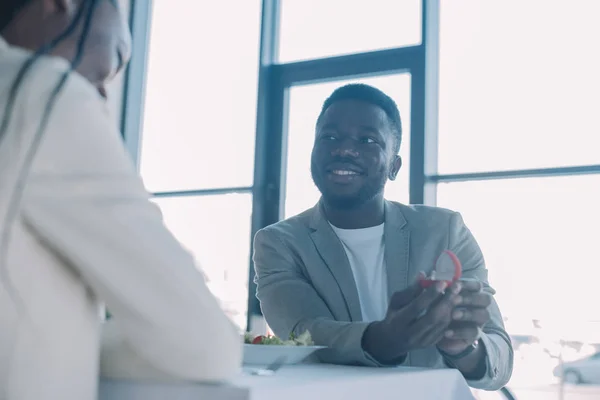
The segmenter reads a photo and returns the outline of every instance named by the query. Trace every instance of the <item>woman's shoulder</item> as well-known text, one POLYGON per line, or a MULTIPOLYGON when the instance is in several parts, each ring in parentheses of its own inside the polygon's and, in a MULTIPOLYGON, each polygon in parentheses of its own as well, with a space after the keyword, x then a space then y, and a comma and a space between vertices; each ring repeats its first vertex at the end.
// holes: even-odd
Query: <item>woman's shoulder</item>
POLYGON ((14 100, 17 107, 31 109, 37 107, 44 107, 57 90, 59 94, 55 95, 57 103, 68 101, 76 102, 70 107, 77 107, 91 102, 101 106, 103 101, 96 89, 84 78, 72 69, 68 61, 60 57, 45 55, 37 55, 27 50, 15 47, 10 47, 2 51, 0 66, 2 72, 4 89, 9 93, 15 84, 14 100))
MULTIPOLYGON (((72 71, 68 62, 58 57, 39 57, 24 78, 16 91, 12 113, 11 130, 16 131, 17 141, 23 149, 35 146, 35 157, 32 167, 32 173, 46 173, 50 171, 71 171, 96 172, 100 167, 107 170, 116 165, 122 168, 124 150, 116 121, 111 116, 106 102, 100 95, 94 86, 76 72, 72 71)), ((18 64, 23 65, 31 56, 24 55, 18 64)))

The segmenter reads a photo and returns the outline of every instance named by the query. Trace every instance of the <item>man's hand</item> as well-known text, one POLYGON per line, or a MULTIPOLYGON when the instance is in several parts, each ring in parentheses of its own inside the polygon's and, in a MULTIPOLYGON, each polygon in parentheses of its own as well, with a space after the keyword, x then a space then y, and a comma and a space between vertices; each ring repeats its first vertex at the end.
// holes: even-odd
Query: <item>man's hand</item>
POLYGON ((461 283, 457 282, 448 287, 445 282, 439 282, 426 289, 422 289, 418 283, 403 291, 395 293, 391 299, 386 318, 382 321, 372 323, 366 330, 363 339, 363 349, 382 364, 394 364, 403 359, 409 351, 432 346, 439 342, 443 337, 452 321, 452 312, 460 302, 461 283))
POLYGON ((482 291, 483 287, 481 282, 472 280, 461 280, 462 288, 460 293, 461 303, 452 311, 452 320, 441 341, 437 343, 437 347, 445 353, 452 355, 458 354, 465 350, 479 338, 480 330, 490 319, 490 315, 488 308, 492 302, 492 296, 482 291))

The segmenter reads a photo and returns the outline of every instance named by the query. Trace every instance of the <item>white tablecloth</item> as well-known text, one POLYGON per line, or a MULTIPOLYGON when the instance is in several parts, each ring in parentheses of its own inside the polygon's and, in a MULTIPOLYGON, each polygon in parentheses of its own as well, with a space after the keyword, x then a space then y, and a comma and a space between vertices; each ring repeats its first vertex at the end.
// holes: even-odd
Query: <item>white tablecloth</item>
POLYGON ((473 400, 473 396, 463 377, 456 370, 427 370, 412 368, 403 368, 383 369, 311 364, 284 367, 273 376, 255 376, 244 373, 229 385, 220 386, 183 384, 175 385, 121 382, 115 381, 101 383, 100 400, 194 400, 203 399, 226 400, 308 400, 316 399, 333 400, 365 399, 382 400, 414 399, 419 400, 473 400))

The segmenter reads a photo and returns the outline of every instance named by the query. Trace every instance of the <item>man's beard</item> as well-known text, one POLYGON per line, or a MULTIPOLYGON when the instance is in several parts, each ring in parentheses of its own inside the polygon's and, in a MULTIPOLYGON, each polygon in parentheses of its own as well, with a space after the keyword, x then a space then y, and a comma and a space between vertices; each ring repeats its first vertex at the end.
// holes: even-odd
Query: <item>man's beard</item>
POLYGON ((383 192, 387 179, 386 175, 383 173, 381 174, 382 178, 380 181, 366 181, 366 183, 361 186, 357 192, 351 195, 343 195, 339 196, 328 192, 327 188, 324 182, 327 176, 321 176, 317 173, 314 163, 311 163, 311 175, 314 183, 320 192, 325 203, 335 209, 350 210, 359 207, 368 202, 383 192))

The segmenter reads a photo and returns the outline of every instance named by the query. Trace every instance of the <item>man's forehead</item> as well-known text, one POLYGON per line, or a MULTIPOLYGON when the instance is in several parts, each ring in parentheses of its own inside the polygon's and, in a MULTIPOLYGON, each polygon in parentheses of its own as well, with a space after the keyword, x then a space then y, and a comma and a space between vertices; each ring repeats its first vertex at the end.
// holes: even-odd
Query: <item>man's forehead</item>
POLYGON ((370 126, 379 128, 386 127, 389 123, 387 116, 384 110, 373 104, 359 100, 349 99, 336 101, 327 108, 318 122, 322 126, 326 124, 346 124, 370 126))

